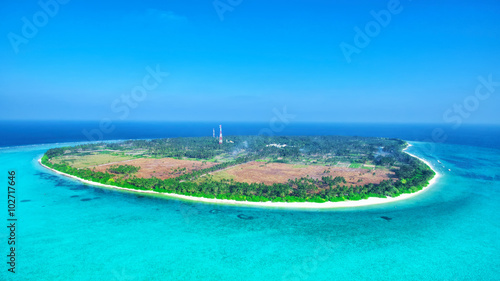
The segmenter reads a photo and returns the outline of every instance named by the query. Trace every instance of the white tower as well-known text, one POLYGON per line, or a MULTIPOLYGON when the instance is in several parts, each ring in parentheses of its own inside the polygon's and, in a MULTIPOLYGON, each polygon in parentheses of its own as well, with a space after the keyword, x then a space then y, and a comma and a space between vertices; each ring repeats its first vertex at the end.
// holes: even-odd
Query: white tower
POLYGON ((219 143, 220 144, 222 144, 223 141, 222 136, 222 127, 223 126, 219 125, 220 130, 219 143))

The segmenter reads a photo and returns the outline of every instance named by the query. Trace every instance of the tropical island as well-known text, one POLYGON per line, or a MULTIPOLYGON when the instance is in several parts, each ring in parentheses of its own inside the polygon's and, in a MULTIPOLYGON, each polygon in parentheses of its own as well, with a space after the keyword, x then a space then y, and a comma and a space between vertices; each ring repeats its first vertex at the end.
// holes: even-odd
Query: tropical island
POLYGON ((398 139, 366 137, 326 136, 227 136, 222 144, 216 137, 193 137, 94 143, 49 149, 40 160, 41 164, 53 170, 89 183, 142 192, 151 192, 206 202, 248 202, 284 203, 307 202, 316 203, 354 201, 370 198, 392 198, 422 190, 436 174, 431 167, 418 158, 403 152, 409 143, 398 139))

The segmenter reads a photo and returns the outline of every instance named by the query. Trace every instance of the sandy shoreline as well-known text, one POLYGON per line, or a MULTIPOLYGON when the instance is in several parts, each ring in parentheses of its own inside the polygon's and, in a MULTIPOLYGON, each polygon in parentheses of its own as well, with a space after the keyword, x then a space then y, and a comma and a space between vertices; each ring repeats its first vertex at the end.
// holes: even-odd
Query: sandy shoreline
POLYGON ((222 199, 214 199, 182 195, 170 193, 163 193, 152 191, 131 189, 102 184, 79 178, 75 176, 63 173, 42 164, 40 158, 38 161, 40 165, 57 173, 80 181, 84 183, 98 186, 141 193, 146 193, 185 200, 207 203, 240 206, 268 207, 279 208, 302 209, 323 209, 344 208, 366 206, 389 203, 404 200, 415 196, 429 189, 434 184, 440 175, 426 160, 405 151, 411 144, 402 151, 422 161, 430 167, 436 174, 429 182, 429 184, 421 190, 417 192, 408 194, 402 194, 397 197, 379 198, 373 197, 356 201, 327 202, 323 203, 305 202, 257 202, 241 201, 222 199))

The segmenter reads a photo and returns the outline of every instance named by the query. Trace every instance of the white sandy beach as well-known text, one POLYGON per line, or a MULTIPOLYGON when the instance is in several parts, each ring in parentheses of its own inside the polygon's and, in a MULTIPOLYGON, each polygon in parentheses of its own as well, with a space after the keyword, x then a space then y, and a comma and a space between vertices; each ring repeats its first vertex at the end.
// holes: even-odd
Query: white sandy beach
MULTIPOLYGON (((365 206, 389 203, 404 200, 416 196, 429 189, 434 184, 435 184, 440 175, 430 164, 430 163, 423 159, 405 151, 408 154, 419 159, 428 165, 436 174, 429 182, 429 184, 421 190, 417 192, 409 194, 402 194, 397 197, 379 198, 373 197, 356 201, 327 202, 323 203, 305 202, 257 202, 241 201, 221 199, 214 199, 182 195, 169 193, 161 193, 153 191, 140 190, 118 187, 94 182, 86 180, 67 174, 55 170, 42 164, 40 158, 38 161, 42 166, 57 173, 80 181, 84 183, 104 187, 141 193, 146 193, 175 198, 192 201, 208 203, 241 206, 269 207, 276 208, 307 209, 321 209, 344 208, 365 206)), ((411 146, 410 143, 407 148, 411 146)))

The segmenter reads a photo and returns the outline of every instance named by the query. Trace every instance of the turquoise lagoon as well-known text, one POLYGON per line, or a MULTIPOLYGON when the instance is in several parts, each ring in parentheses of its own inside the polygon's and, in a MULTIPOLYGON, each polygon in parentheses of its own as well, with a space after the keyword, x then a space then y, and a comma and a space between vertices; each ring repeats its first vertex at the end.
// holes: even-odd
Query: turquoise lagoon
POLYGON ((56 144, 5 148, 0 149, 0 172, 3 176, 4 186, 1 192, 4 225, 7 225, 7 171, 16 170, 17 223, 16 244, 16 274, 7 271, 8 229, 4 226, 0 232, 2 260, 0 280, 301 280, 500 280, 500 150, 496 149, 460 145, 411 142, 413 146, 408 151, 429 161, 441 175, 437 183, 419 195, 403 201, 374 206, 327 210, 291 210, 239 207, 189 202, 91 186, 56 174, 40 166, 37 161, 46 150, 56 144))

